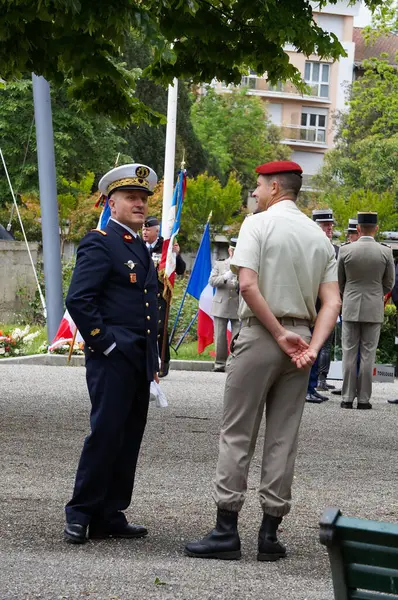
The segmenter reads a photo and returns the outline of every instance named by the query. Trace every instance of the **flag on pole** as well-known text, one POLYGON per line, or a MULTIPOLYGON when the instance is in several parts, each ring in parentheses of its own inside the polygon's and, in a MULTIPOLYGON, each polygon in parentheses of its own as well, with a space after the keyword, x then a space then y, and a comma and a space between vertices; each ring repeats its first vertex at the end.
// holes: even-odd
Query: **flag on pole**
POLYGON ((83 343, 84 341, 82 337, 78 331, 76 332, 76 327, 68 311, 66 310, 62 319, 56 335, 48 349, 50 353, 60 346, 64 345, 68 343, 72 343, 76 333, 75 342, 78 343, 83 343))
POLYGON ((211 308, 213 296, 213 289, 208 282, 211 271, 211 251, 209 221, 207 222, 199 248, 195 262, 187 288, 187 293, 194 297, 199 301, 198 321, 197 331, 198 335, 198 354, 202 353, 207 346, 213 343, 214 337, 214 323, 211 314, 211 308))
POLYGON ((173 250, 173 246, 176 238, 179 232, 181 219, 181 214, 183 202, 186 190, 186 183, 187 177, 185 169, 181 169, 179 173, 166 223, 162 223, 162 234, 164 239, 162 249, 162 254, 159 265, 159 275, 163 275, 164 287, 163 296, 166 298, 167 293, 172 294, 174 288, 176 265, 176 254, 173 250))

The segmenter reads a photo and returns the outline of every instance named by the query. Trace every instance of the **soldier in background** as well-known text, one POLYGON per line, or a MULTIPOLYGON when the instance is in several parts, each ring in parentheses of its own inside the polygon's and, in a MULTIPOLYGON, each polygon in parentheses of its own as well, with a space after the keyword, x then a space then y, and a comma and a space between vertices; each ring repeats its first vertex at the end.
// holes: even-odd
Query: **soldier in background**
POLYGON ((357 219, 349 219, 348 226, 347 231, 346 229, 347 238, 347 242, 352 243, 357 241, 359 237, 359 234, 357 228, 358 223, 357 219))
MULTIPOLYGON (((160 261, 162 255, 163 239, 160 235, 160 223, 156 216, 148 216, 142 229, 142 236, 152 258, 157 274, 160 261)), ((158 296, 159 308, 158 331, 158 342, 159 356, 161 359, 163 346, 166 310, 166 301, 163 297, 163 292, 164 288, 163 277, 160 279, 158 274, 158 296)), ((180 254, 180 246, 176 241, 173 246, 173 250, 176 254, 176 274, 181 275, 185 273, 186 265, 180 254)), ((166 377, 169 371, 170 353, 168 334, 166 330, 164 365, 163 370, 159 373, 159 377, 166 377)))
POLYGON ((227 333, 228 322, 231 322, 232 338, 239 332, 240 323, 238 317, 239 297, 237 276, 230 270, 230 262, 236 246, 237 238, 232 238, 228 247, 229 259, 216 261, 211 273, 209 280, 209 284, 216 289, 212 304, 211 313, 214 318, 216 358, 213 372, 225 372, 226 363, 228 358, 228 342, 227 333))
POLYGON ((358 226, 359 240, 353 244, 347 244, 341 247, 338 264, 338 274, 340 291, 343 297, 342 319, 343 380, 341 408, 353 409, 353 399, 357 397, 357 409, 371 409, 372 373, 381 328, 384 318, 384 295, 391 291, 394 285, 395 273, 392 251, 386 244, 378 243, 374 240, 377 230, 377 212, 359 212, 358 217, 358 226), (360 352, 360 367, 357 375, 357 364, 358 348, 360 352))
MULTIPOLYGON (((327 378, 330 366, 331 358, 331 349, 334 337, 334 331, 332 331, 321 350, 316 361, 311 369, 309 382, 306 399, 307 402, 316 403, 321 403, 329 399, 327 396, 319 394, 318 390, 327 391, 335 387, 326 383, 327 378)), ((334 224, 333 210, 328 208, 326 209, 316 209, 312 211, 312 219, 318 224, 330 241, 334 249, 335 255, 337 260, 339 250, 338 246, 332 243, 334 224)), ((319 303, 316 304, 318 309, 319 303)))

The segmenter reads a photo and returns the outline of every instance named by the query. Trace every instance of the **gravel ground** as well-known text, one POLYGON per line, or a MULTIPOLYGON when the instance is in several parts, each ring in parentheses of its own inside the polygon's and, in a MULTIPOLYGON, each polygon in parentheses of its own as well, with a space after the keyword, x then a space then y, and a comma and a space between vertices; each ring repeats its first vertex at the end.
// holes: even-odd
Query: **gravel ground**
POLYGON ((333 600, 327 554, 318 541, 318 520, 325 506, 337 506, 347 515, 398 522, 397 454, 398 406, 386 404, 387 398, 398 397, 398 385, 375 384, 372 411, 344 411, 339 408, 340 399, 333 396, 323 405, 306 405, 297 460, 292 513, 284 520, 281 538, 288 545, 289 557, 274 564, 256 562, 256 538, 261 516, 256 493, 261 460, 261 437, 252 464, 247 500, 240 518, 243 558, 240 562, 194 560, 183 555, 183 544, 206 533, 214 524, 215 511, 211 498, 211 484, 214 473, 225 374, 173 372, 161 383, 171 405, 166 409, 151 408, 138 471, 133 503, 128 512, 129 520, 147 525, 151 533, 146 539, 97 541, 76 548, 63 542, 64 504, 70 497, 77 462, 88 425, 88 403, 84 368, 2 365, 0 371, 3 383, 0 401, 0 600, 145 600, 149 599, 224 600, 333 600))

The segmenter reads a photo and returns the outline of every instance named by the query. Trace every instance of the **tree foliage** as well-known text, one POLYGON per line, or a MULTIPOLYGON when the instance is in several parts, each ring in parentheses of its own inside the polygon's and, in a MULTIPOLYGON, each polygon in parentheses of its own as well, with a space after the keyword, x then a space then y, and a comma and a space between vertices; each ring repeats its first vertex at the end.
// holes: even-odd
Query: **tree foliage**
MULTIPOLYGON (((178 98, 176 150, 176 164, 177 170, 184 156, 189 175, 194 176, 210 168, 207 156, 193 130, 190 117, 190 110, 192 102, 189 96, 188 87, 184 81, 178 81, 178 98)), ((150 165, 156 172, 159 178, 163 178, 165 150, 166 126, 152 127, 145 122, 138 125, 132 124, 121 130, 121 134, 127 143, 128 152, 135 161, 150 165)), ((138 99, 159 113, 166 114, 167 110, 167 90, 163 87, 156 84, 147 77, 142 76, 138 81, 135 93, 138 99)), ((142 36, 132 33, 127 36, 125 58, 129 69, 137 68, 144 69, 150 65, 153 58, 153 50, 144 40, 142 36)))
MULTIPOLYGON (((68 101, 65 87, 58 88, 54 87, 52 93, 52 105, 55 155, 58 193, 63 193, 65 180, 78 182, 90 171, 95 171, 96 177, 112 167, 119 152, 127 154, 121 156, 121 160, 129 160, 126 143, 109 119, 101 116, 88 116, 78 101, 68 101)), ((38 180, 36 134, 33 121, 34 112, 31 80, 8 83, 5 88, 0 90, 0 126, 1 146, 15 192, 19 192, 25 195, 38 193, 38 180)), ((0 177, 0 204, 12 200, 5 177, 0 177)))
POLYGON ((349 218, 356 218, 358 212, 365 211, 374 211, 378 213, 378 223, 380 232, 392 230, 396 230, 398 226, 398 216, 395 209, 395 199, 392 193, 387 191, 382 193, 373 192, 369 190, 360 189, 350 193, 349 195, 335 192, 325 195, 321 204, 332 208, 334 217, 336 222, 336 228, 342 232, 342 237, 345 237, 344 230, 346 230, 349 218))
MULTIPOLYGON (((346 53, 336 36, 322 30, 313 20, 312 5, 306 0, 164 0, 117 0, 44 0, 37 2, 30 0, 0 0, 0 74, 7 82, 26 73, 34 72, 59 85, 66 81, 69 95, 84 102, 89 109, 106 115, 125 123, 129 121, 159 123, 163 118, 133 94, 140 71, 126 68, 123 54, 125 49, 126 35, 132 29, 139 31, 154 49, 154 57, 147 71, 155 79, 163 84, 171 82, 174 77, 191 80, 195 82, 210 81, 213 77, 229 82, 239 83, 242 73, 250 69, 261 74, 267 71, 271 82, 288 79, 300 86, 301 78, 299 71, 291 64, 283 47, 291 43, 299 52, 337 59, 346 53)), ((382 5, 382 0, 364 0, 372 8, 382 5)), ((324 6, 328 1, 320 0, 317 5, 324 6)), ((333 5, 339 0, 328 0, 333 5)))
POLYGON ((255 177, 254 169, 257 165, 264 162, 289 158, 290 150, 287 146, 280 144, 279 130, 268 122, 265 110, 265 105, 261 99, 247 94, 246 88, 226 94, 218 94, 210 87, 204 96, 200 97, 193 105, 191 110, 193 126, 195 132, 208 154, 225 178, 230 172, 235 172, 245 192, 254 185, 255 177))
POLYGON ((234 174, 230 175, 224 188, 218 179, 205 173, 194 179, 188 179, 181 220, 181 236, 184 241, 183 247, 192 247, 200 238, 210 213, 212 213, 211 228, 213 234, 221 232, 225 226, 237 219, 241 206, 241 186, 234 174))
POLYGON ((324 165, 319 176, 316 180, 319 187, 326 190, 345 190, 349 192, 360 188, 381 194, 389 189, 398 199, 398 72, 395 67, 389 65, 384 57, 364 61, 364 75, 353 83, 348 101, 348 111, 340 115, 337 125, 336 147, 325 155, 324 165))

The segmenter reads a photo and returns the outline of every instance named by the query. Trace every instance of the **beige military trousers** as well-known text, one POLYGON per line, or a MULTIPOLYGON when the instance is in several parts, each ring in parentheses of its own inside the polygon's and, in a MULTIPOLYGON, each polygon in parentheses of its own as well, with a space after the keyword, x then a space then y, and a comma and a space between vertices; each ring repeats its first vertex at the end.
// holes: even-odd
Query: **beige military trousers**
POLYGON ((214 317, 215 343, 216 352, 215 367, 225 367, 228 357, 228 343, 227 332, 228 322, 231 321, 231 340, 238 334, 240 327, 240 323, 239 319, 230 319, 219 317, 214 317))
POLYGON ((342 328, 343 379, 342 392, 342 400, 346 402, 353 402, 356 396, 359 403, 368 403, 371 397, 372 391, 372 385, 373 369, 376 358, 376 352, 379 340, 381 327, 381 323, 357 322, 343 321, 342 328), (358 350, 360 355, 359 373, 357 370, 358 350))
MULTIPOLYGON (((248 473, 265 407, 265 435, 259 492, 260 500, 264 512, 276 516, 283 516, 289 512, 291 504, 291 490, 295 460, 297 451, 298 433, 304 407, 310 370, 299 370, 279 347, 268 331, 253 318, 243 322, 239 335, 234 344, 225 387, 223 417, 219 445, 219 454, 213 496, 218 507, 232 511, 239 511, 243 505, 247 484, 248 473)), ((292 319, 283 319, 283 326, 301 335, 306 341, 310 341, 310 330, 306 324, 298 324, 292 319)))

